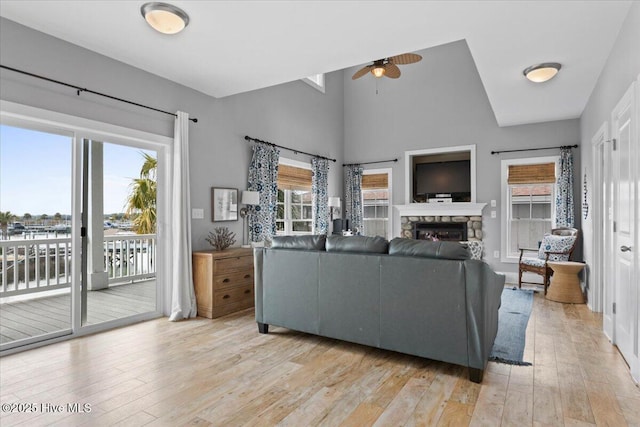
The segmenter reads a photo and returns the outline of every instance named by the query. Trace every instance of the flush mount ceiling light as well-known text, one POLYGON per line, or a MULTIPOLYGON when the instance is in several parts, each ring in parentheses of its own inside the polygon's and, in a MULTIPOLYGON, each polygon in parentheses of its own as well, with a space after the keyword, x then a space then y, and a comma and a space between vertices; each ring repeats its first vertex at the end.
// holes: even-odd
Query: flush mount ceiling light
POLYGON ((562 68, 560 63, 551 62, 549 63, 544 63, 531 66, 525 69, 523 73, 528 80, 538 83, 545 82, 553 78, 558 72, 562 68))
POLYGON ((156 30, 164 34, 175 34, 183 30, 189 24, 189 17, 186 12, 177 7, 170 4, 158 2, 149 2, 141 6, 141 13, 149 25, 156 30))

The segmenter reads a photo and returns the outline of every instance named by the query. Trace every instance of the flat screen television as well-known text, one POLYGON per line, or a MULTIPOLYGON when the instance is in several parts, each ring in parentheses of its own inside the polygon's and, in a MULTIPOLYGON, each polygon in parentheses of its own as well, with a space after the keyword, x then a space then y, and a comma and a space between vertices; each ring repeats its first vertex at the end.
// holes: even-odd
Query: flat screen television
POLYGON ((422 163, 416 164, 414 175, 414 187, 416 195, 423 195, 426 197, 433 197, 437 194, 457 194, 461 196, 468 194, 470 197, 471 191, 470 166, 470 160, 460 160, 458 161, 451 161, 428 163, 422 163))

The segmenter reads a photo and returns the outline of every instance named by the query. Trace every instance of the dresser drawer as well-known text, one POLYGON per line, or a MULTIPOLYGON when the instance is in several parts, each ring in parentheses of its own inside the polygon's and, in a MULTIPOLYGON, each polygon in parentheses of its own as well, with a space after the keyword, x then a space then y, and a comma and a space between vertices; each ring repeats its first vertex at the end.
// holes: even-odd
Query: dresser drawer
POLYGON ((245 302, 249 303, 253 302, 254 297, 253 290, 253 284, 251 283, 246 285, 231 289, 228 289, 224 291, 218 291, 214 292, 213 305, 215 307, 235 303, 245 302))
POLYGON ((223 275, 229 273, 248 270, 253 270, 253 257, 249 256, 243 256, 245 257, 240 257, 221 259, 214 261, 214 267, 215 275, 223 275))
POLYGON ((249 285, 253 283, 253 269, 245 269, 245 271, 231 272, 220 274, 213 277, 213 288, 216 290, 235 287, 249 284, 249 285))
POLYGON ((254 283, 253 250, 249 248, 230 248, 223 251, 194 251, 193 256, 193 277, 198 311, 198 315, 210 318, 216 318, 240 311, 254 306, 254 283))

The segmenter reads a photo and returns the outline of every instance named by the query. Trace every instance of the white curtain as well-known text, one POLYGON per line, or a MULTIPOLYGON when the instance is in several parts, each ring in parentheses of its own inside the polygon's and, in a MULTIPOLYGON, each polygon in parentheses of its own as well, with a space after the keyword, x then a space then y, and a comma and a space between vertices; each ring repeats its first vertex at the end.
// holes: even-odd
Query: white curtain
POLYGON ((188 113, 177 112, 174 131, 173 162, 173 183, 171 195, 171 240, 168 249, 172 261, 170 278, 172 288, 170 321, 176 321, 197 316, 197 309, 192 274, 191 256, 192 250, 190 212, 189 152, 189 141, 188 137, 189 125, 188 113))

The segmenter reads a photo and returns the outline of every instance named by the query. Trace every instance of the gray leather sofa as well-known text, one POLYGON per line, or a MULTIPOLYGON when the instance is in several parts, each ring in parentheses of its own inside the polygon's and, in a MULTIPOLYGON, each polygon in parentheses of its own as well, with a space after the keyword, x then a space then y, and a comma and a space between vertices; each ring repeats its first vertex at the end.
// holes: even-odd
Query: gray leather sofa
POLYGON ((255 248, 255 313, 260 333, 268 333, 268 326, 272 325, 469 367, 470 380, 480 383, 497 331, 498 313, 505 276, 497 274, 484 262, 470 259, 467 249, 454 242, 430 242, 407 239, 395 239, 389 242, 381 238, 329 236, 274 237, 271 248, 255 248))

